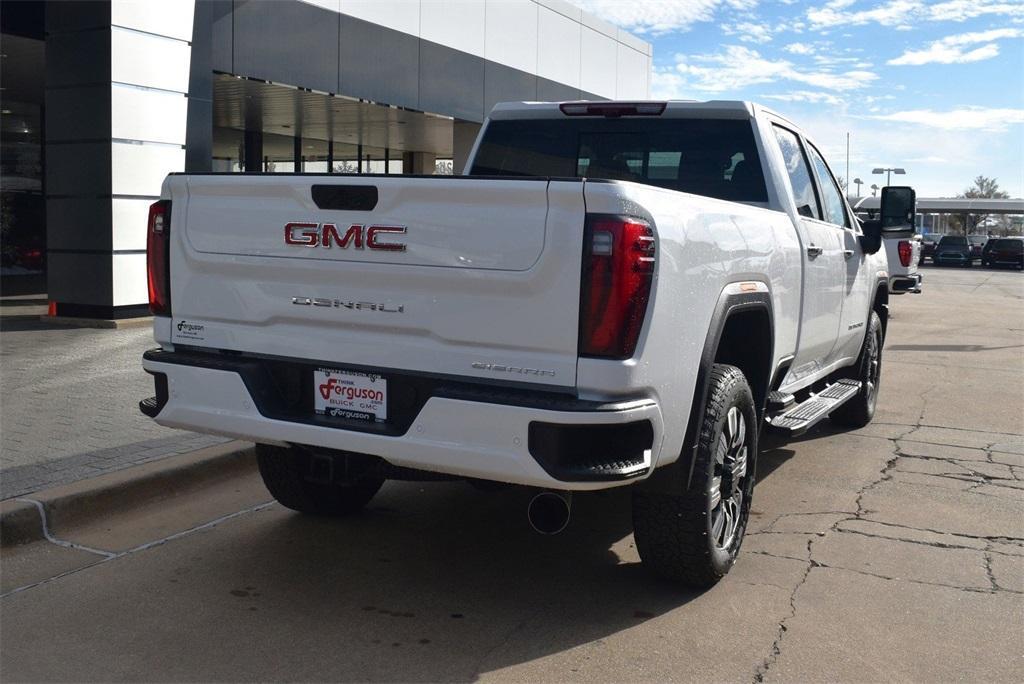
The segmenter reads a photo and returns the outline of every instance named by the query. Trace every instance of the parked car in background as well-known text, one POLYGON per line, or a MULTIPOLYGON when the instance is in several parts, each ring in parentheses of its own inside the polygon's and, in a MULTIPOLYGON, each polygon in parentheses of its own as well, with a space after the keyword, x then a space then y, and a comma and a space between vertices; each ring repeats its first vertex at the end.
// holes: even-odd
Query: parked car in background
POLYGON ((990 238, 988 235, 970 235, 967 236, 971 249, 971 259, 975 261, 980 261, 982 257, 983 248, 990 238))
POLYGON ((951 265, 971 267, 971 246, 966 236, 944 235, 936 246, 933 255, 933 262, 937 265, 951 265))
POLYGON ((920 260, 920 265, 924 265, 928 259, 933 259, 935 248, 939 241, 943 236, 940 234, 929 233, 922 236, 922 248, 920 260))
POLYGON ((982 265, 986 267, 1005 266, 1014 266, 1024 271, 1024 238, 1018 237, 1008 237, 1006 238, 992 238, 985 244, 982 254, 982 265))

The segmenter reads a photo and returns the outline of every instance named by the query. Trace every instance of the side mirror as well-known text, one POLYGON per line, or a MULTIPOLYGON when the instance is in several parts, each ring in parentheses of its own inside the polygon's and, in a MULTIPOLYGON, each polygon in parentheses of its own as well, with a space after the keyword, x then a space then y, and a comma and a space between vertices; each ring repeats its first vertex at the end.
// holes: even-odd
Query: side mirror
POLYGON ((916 207, 916 194, 912 187, 905 186, 887 186, 882 189, 880 207, 881 227, 884 232, 897 232, 912 231, 915 223, 916 207))
POLYGON ((862 234, 859 238, 863 252, 867 254, 875 254, 881 249, 882 243, 882 221, 879 219, 866 220, 861 222, 862 234))

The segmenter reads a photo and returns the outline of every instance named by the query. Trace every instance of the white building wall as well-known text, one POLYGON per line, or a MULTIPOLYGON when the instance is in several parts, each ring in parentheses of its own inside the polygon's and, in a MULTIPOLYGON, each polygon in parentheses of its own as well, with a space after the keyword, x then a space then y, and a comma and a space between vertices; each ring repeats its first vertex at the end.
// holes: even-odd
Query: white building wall
POLYGON ((492 1, 485 4, 485 59, 505 65, 536 75, 538 67, 538 27, 539 6, 532 0, 512 0, 492 1))
POLYGON ((581 53, 581 38, 582 24, 545 7, 540 7, 538 22, 538 68, 537 75, 574 87, 580 87, 581 53))
POLYGON ((491 3, 478 0, 420 0, 420 32, 419 37, 458 50, 481 57, 485 57, 485 18, 486 10, 491 3))
POLYGON ((159 197, 161 184, 167 173, 184 170, 187 102, 194 10, 194 0, 113 0, 111 4, 111 65, 112 253, 113 306, 136 305, 147 301, 145 254, 148 205, 159 197))
POLYGON ((584 91, 599 94, 607 92, 615 92, 617 97, 617 67, 618 59, 617 44, 614 39, 591 28, 585 26, 582 30, 581 43, 581 73, 580 86, 584 91))
POLYGON ((564 0, 300 0, 305 2, 374 23, 586 91, 602 97, 616 99, 648 97, 652 52, 650 44, 564 0))

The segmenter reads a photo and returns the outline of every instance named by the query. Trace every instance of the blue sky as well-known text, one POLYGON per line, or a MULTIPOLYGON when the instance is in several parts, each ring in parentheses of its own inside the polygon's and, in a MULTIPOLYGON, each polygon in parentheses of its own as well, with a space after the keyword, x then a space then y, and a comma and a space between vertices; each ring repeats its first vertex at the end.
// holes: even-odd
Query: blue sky
POLYGON ((994 176, 1013 197, 1024 197, 1024 0, 821 0, 572 0, 576 4, 651 42, 655 48, 651 96, 657 99, 749 99, 771 107, 802 125, 821 144, 837 176, 846 174, 846 132, 851 134, 850 176, 865 180, 864 190, 885 177, 871 175, 872 167, 906 167, 908 175, 899 179, 915 187, 920 196, 952 196, 968 187, 976 175, 994 176))

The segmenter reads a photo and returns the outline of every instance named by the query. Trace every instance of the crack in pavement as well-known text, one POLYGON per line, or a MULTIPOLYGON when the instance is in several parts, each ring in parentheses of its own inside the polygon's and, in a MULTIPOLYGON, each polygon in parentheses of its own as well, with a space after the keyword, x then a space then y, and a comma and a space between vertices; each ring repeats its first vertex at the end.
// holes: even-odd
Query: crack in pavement
MULTIPOLYGON (((813 568, 822 566, 813 558, 813 543, 816 538, 809 538, 807 542, 807 565, 800 579, 794 587, 790 597, 790 612, 780 620, 777 634, 769 650, 769 654, 755 670, 753 681, 756 684, 763 682, 766 675, 781 655, 782 642, 788 629, 787 622, 796 616, 797 609, 796 605, 797 595, 801 587, 805 584, 813 568)), ((899 457, 899 450, 895 442, 911 434, 919 427, 914 425, 912 429, 893 439, 893 452, 891 458, 887 458, 878 478, 860 488, 855 499, 856 509, 852 516, 838 521, 830 527, 828 531, 838 531, 837 526, 845 520, 861 519, 866 512, 861 501, 865 492, 879 483, 891 478, 891 471, 899 457)), ((923 405, 919 419, 919 423, 923 418, 927 400, 925 396, 929 390, 921 393, 923 405)), ((787 516, 782 514, 768 526, 768 530, 779 520, 787 516)), ((831 511, 849 517, 850 511, 831 511)))
POLYGON ((765 676, 781 654, 781 644, 786 632, 788 631, 787 622, 796 616, 796 597, 801 587, 806 583, 811 571, 817 564, 812 557, 812 546, 814 539, 807 539, 808 559, 795 559, 808 563, 800 579, 791 592, 789 600, 790 612, 779 621, 777 634, 770 648, 768 655, 754 673, 753 682, 758 683, 763 682, 765 676))
POLYGON ((871 518, 860 518, 860 520, 886 526, 923 532, 927 532, 940 535, 948 535, 970 539, 974 539, 989 542, 995 542, 1024 547, 1024 538, 1003 536, 999 535, 973 535, 965 533, 938 530, 931 528, 916 527, 885 521, 876 520, 871 518))
MULTIPOLYGON (((954 584, 921 580, 905 577, 896 577, 838 565, 833 565, 819 561, 813 561, 813 567, 837 570, 892 581, 899 581, 922 585, 947 588, 974 593, 995 593, 996 591, 1024 595, 1024 592, 999 587, 991 573, 990 560, 986 555, 986 569, 989 573, 989 580, 992 586, 991 588, 965 586, 954 584)), ((755 551, 751 553, 778 558, 807 562, 806 559, 800 559, 789 556, 772 554, 764 551, 755 551)))
MULTIPOLYGON (((903 537, 891 536, 870 533, 859 530, 843 527, 836 531, 846 534, 854 534, 870 538, 901 542, 943 549, 956 550, 984 551, 976 546, 972 546, 935 541, 928 541, 903 537)), ((1015 558, 1020 555, 1007 553, 993 549, 989 549, 989 553, 1015 558)), ((861 521, 876 524, 885 524, 864 517, 861 521)), ((919 531, 925 531, 918 528, 904 528, 919 531)), ((954 535, 956 534, 947 532, 940 534, 954 535)))
MULTIPOLYGON (((1017 438, 1022 436, 1017 433, 1007 433, 996 431, 978 430, 967 428, 956 427, 921 423, 913 424, 889 422, 879 422, 873 421, 872 425, 886 425, 898 427, 911 427, 915 429, 910 432, 923 428, 933 428, 987 435, 1002 435, 1017 438)), ((967 448, 979 448, 977 447, 964 447, 967 448)), ((932 391, 929 388, 928 392, 932 391)), ((1000 442, 995 442, 994 445, 1000 442)))
MULTIPOLYGON (((1015 490, 1019 488, 998 484, 1012 479, 979 472, 976 466, 966 465, 950 457, 919 456, 905 453, 903 443, 924 443, 945 446, 949 445, 908 439, 923 428, 942 428, 976 433, 980 431, 929 425, 923 422, 928 403, 928 394, 936 388, 932 386, 919 395, 922 403, 917 422, 913 424, 885 423, 909 428, 897 436, 881 438, 892 442, 892 453, 885 460, 877 477, 857 490, 854 511, 839 511, 835 510, 779 514, 760 532, 753 534, 794 534, 786 532, 776 532, 773 528, 779 521, 789 517, 819 515, 843 515, 826 532, 804 533, 815 535, 807 540, 807 559, 761 551, 754 551, 749 553, 797 561, 806 563, 806 568, 790 594, 790 610, 779 622, 778 631, 766 657, 755 670, 752 681, 756 684, 762 682, 781 656, 783 641, 788 630, 788 622, 796 617, 798 594, 815 568, 828 568, 872 577, 888 581, 901 581, 930 586, 949 588, 972 593, 1007 593, 1021 596, 1024 592, 1007 589, 999 585, 992 567, 992 554, 1008 555, 993 549, 993 543, 1024 546, 1024 539, 998 536, 977 536, 895 524, 870 519, 871 511, 864 506, 864 496, 883 483, 892 480, 895 472, 916 472, 895 470, 901 459, 937 460, 967 471, 967 473, 917 473, 925 477, 943 477, 976 483, 966 490, 973 494, 995 496, 971 490, 986 484, 1015 490), (919 544, 936 548, 965 549, 981 552, 989 587, 971 587, 906 578, 894 577, 852 568, 828 565, 814 558, 813 542, 832 534, 850 533, 867 537, 919 544), (840 527, 842 524, 856 521, 965 539, 974 539, 985 542, 985 548, 893 537, 840 527)), ((999 442, 990 442, 985 448, 963 447, 985 451, 986 463, 1004 465, 994 461, 992 448, 999 442)), ((992 436, 1010 433, 984 433, 992 436)), ((1016 472, 1011 469, 1011 475, 1017 480, 1016 472)))

